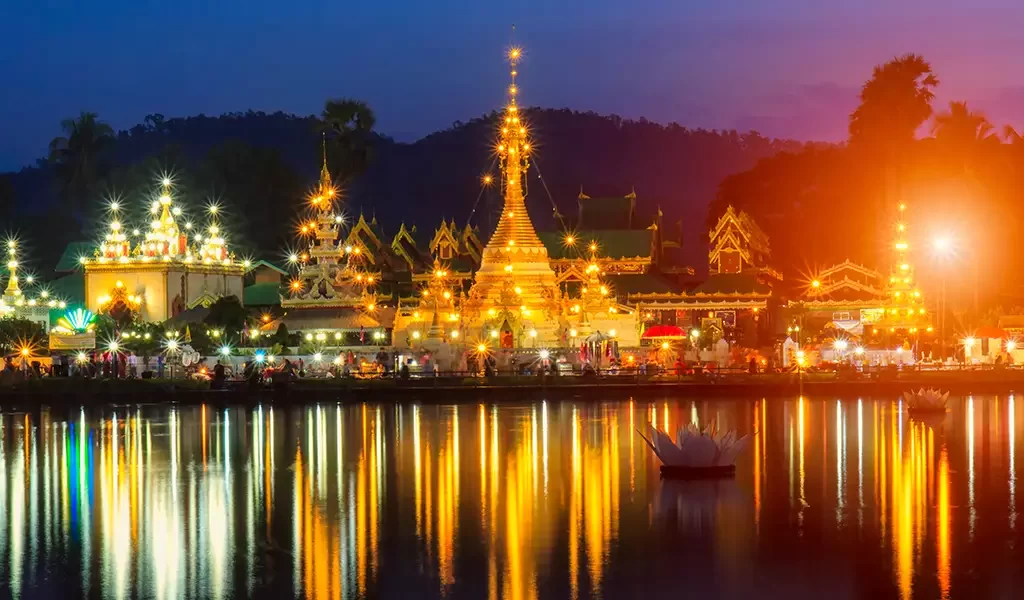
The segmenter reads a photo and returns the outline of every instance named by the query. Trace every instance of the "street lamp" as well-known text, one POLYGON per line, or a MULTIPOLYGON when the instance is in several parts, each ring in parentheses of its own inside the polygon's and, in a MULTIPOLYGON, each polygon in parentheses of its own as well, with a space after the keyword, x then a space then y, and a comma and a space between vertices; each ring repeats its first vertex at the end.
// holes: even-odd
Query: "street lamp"
POLYGON ((841 359, 845 351, 848 347, 848 342, 843 339, 839 339, 834 342, 833 346, 836 351, 841 359))

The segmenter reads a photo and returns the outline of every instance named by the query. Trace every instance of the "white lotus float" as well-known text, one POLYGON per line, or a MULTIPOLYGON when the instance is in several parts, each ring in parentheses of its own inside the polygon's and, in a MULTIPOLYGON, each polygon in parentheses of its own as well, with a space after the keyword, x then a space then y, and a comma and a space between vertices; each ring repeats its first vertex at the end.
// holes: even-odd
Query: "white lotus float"
POLYGON ((735 472, 735 460, 750 442, 751 434, 738 438, 735 431, 731 430, 723 435, 719 433, 716 423, 711 422, 702 430, 691 423, 678 429, 675 441, 666 433, 648 424, 648 435, 638 432, 662 463, 661 472, 663 476, 695 479, 702 478, 732 476, 735 472))
POLYGON ((917 413, 945 413, 949 392, 942 393, 936 389, 920 389, 916 392, 904 392, 904 398, 907 404, 908 412, 912 414, 917 413))

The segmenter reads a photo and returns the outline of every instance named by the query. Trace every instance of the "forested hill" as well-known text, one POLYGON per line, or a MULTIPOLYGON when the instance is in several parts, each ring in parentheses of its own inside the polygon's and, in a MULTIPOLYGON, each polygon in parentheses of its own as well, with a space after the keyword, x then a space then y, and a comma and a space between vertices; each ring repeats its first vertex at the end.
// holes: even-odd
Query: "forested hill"
MULTIPOLYGON (((102 214, 103 198, 111 191, 122 195, 127 205, 142 207, 158 172, 174 170, 184 202, 196 208, 208 197, 217 197, 234 218, 229 221, 231 240, 262 256, 276 258, 283 246, 292 241, 293 227, 305 193, 315 183, 319 166, 319 118, 249 112, 223 115, 165 119, 153 114, 142 124, 118 133, 97 159, 82 200, 69 200, 66 175, 40 160, 38 166, 0 176, 0 230, 16 231, 35 250, 35 271, 48 272, 66 241, 92 237, 99 231, 94 221, 102 214)), ((626 193, 635 188, 639 214, 647 218, 661 206, 668 224, 683 220, 688 255, 700 266, 706 254, 700 239, 708 207, 723 177, 752 168, 760 158, 803 147, 799 142, 771 140, 754 133, 708 131, 566 110, 532 109, 528 112, 537 152, 527 200, 538 229, 555 227, 549 192, 563 214, 573 215, 580 187, 591 196, 626 193)), ((404 222, 431 232, 442 216, 463 223, 481 198, 473 220, 486 231, 501 203, 495 188, 481 192, 481 176, 488 171, 498 174, 493 164, 494 113, 441 131, 412 143, 399 143, 382 136, 373 136, 368 167, 361 176, 344 182, 347 212, 374 214, 389 236, 404 222)))

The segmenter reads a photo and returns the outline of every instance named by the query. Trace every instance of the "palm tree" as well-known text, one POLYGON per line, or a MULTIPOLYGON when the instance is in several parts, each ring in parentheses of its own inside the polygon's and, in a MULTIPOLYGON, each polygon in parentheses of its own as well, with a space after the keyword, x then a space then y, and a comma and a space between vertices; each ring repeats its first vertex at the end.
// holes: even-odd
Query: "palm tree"
POLYGON ((1011 126, 1007 125, 1003 127, 1002 134, 1002 138, 1005 142, 1015 146, 1024 144, 1024 137, 1011 126))
POLYGON ((932 114, 931 103, 934 97, 934 89, 939 83, 928 62, 917 54, 906 54, 874 68, 871 78, 864 85, 859 96, 860 103, 849 119, 850 146, 864 162, 869 179, 877 178, 878 192, 874 208, 878 230, 882 230, 889 218, 888 211, 898 202, 902 202, 905 194, 907 150, 914 141, 919 128, 932 114))
POLYGON ((981 112, 970 111, 966 101, 954 101, 949 103, 949 109, 935 116, 932 127, 932 133, 938 141, 947 144, 956 149, 965 150, 972 148, 977 144, 985 142, 990 143, 1000 141, 993 126, 981 112))
POLYGON ((65 119, 60 123, 65 136, 53 138, 49 146, 49 161, 53 165, 61 196, 67 207, 75 214, 80 216, 84 205, 97 182, 103 175, 106 169, 105 158, 106 151, 112 146, 114 139, 114 130, 107 124, 99 120, 95 113, 82 112, 77 119, 65 119))
POLYGON ((328 100, 322 113, 320 129, 326 137, 328 148, 328 159, 334 173, 344 179, 350 179, 356 177, 365 171, 372 157, 373 129, 376 121, 374 113, 366 102, 346 98, 328 100))
POLYGON ((940 83, 932 72, 930 64, 919 55, 907 54, 874 68, 872 78, 865 83, 860 94, 860 105, 850 116, 849 129, 851 144, 864 144, 874 146, 881 146, 883 150, 892 150, 894 146, 911 143, 918 129, 932 114, 931 102, 934 97, 934 88, 940 83))

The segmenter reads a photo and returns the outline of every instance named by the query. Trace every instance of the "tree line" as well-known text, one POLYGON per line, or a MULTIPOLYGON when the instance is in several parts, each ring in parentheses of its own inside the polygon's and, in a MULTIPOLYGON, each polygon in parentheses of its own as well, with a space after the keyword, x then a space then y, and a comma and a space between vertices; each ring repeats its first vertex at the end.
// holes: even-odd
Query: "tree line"
POLYGON ((816 272, 848 258, 878 269, 888 277, 900 204, 907 206, 904 219, 916 266, 922 278, 946 276, 965 309, 977 290, 982 305, 1011 307, 1018 305, 1021 259, 1015 249, 1024 215, 1024 140, 1012 126, 998 128, 980 111, 960 100, 943 107, 933 106, 939 79, 922 56, 908 53, 876 67, 860 91, 859 104, 849 117, 849 138, 844 144, 827 147, 808 147, 796 152, 786 151, 764 159, 751 169, 724 178, 707 215, 711 227, 729 204, 749 212, 770 236, 775 263, 783 269, 796 289, 806 285, 816 272), (940 236, 953 241, 956 256, 942 257, 932 251, 933 240, 940 236))

